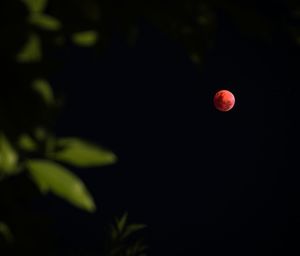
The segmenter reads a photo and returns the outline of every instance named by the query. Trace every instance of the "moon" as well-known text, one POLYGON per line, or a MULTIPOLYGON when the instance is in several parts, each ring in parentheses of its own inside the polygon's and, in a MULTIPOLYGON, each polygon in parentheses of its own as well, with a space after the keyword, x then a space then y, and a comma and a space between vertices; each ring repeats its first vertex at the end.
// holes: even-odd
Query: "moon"
POLYGON ((217 110, 224 112, 226 112, 230 110, 234 107, 235 103, 235 99, 234 94, 227 90, 219 90, 215 95, 213 100, 214 102, 214 104, 217 110))

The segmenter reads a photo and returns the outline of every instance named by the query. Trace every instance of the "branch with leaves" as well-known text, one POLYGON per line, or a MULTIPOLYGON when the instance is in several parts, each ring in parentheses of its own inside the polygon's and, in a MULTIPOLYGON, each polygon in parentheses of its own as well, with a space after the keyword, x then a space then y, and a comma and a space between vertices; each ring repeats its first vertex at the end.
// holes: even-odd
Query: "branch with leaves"
POLYGON ((146 225, 140 224, 128 224, 128 214, 126 213, 119 218, 115 218, 115 223, 111 226, 110 231, 108 244, 108 248, 106 250, 105 255, 110 256, 146 256, 146 251, 148 247, 146 246, 145 241, 141 238, 136 236, 140 231, 146 228, 146 225))
MULTIPOLYGON (((68 168, 72 166, 79 168, 99 167, 115 163, 117 157, 109 150, 79 138, 70 137, 66 138, 55 138, 52 130, 56 115, 60 107, 60 102, 56 97, 49 80, 50 75, 53 74, 55 63, 51 56, 51 52, 59 47, 65 40, 62 21, 45 11, 51 7, 51 2, 46 0, 15 0, 11 1, 4 1, 1 12, 6 11, 11 15, 15 14, 15 20, 1 24, 8 36, 9 43, 1 44, 0 54, 5 64, 4 80, 9 78, 10 84, 4 88, 0 96, 0 180, 25 173, 35 184, 42 194, 52 193, 80 209, 90 212, 94 212, 96 207, 93 197, 81 179, 68 168), (10 47, 10 43, 15 47, 10 47)), ((87 47, 95 45, 97 38, 97 32, 88 30, 83 32, 79 30, 67 35, 70 40, 75 44, 82 47, 87 47)), ((7 241, 12 241, 13 233, 5 222, 0 222, 0 233, 7 241)), ((2 216, 0 212, 0 221, 2 216)))

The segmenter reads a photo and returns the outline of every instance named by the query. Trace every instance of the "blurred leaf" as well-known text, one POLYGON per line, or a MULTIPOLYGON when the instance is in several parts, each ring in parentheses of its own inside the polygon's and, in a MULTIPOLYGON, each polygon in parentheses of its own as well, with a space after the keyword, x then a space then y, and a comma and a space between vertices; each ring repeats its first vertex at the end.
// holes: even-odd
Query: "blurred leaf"
POLYGON ((2 235, 8 243, 12 243, 14 239, 13 236, 13 235, 9 227, 8 227, 6 223, 2 222, 0 222, 0 235, 2 235))
POLYGON ((49 0, 20 0, 24 3, 25 3, 28 8, 30 12, 35 13, 40 13, 44 11, 47 5, 48 1, 49 0))
POLYGON ((22 134, 19 138, 18 144, 21 149, 25 151, 31 152, 37 150, 37 145, 33 139, 27 134, 22 134))
POLYGON ((11 174, 15 172, 17 168, 18 156, 16 152, 6 137, 3 133, 0 133, 0 171, 3 171, 4 173, 11 174))
POLYGON ((131 224, 127 226, 122 236, 122 239, 124 239, 138 231, 143 229, 147 227, 146 225, 142 224, 131 224))
POLYGON ((110 250, 109 254, 107 255, 112 256, 121 256, 121 255, 123 256, 124 255, 123 251, 124 253, 124 246, 120 246, 114 245, 110 250))
POLYGON ((110 241, 107 254, 113 256, 140 256, 144 254, 147 247, 143 239, 139 239, 136 237, 129 237, 133 234, 146 227, 146 225, 140 224, 128 224, 128 213, 124 213, 122 217, 116 218, 115 223, 111 228, 111 232, 110 241))
POLYGON ((118 232, 117 228, 113 225, 111 225, 111 238, 114 240, 116 240, 118 236, 118 232))
POLYGON ((192 62, 197 63, 199 63, 201 60, 201 58, 199 54, 195 53, 194 53, 190 55, 190 57, 192 61, 192 62))
POLYGON ((128 213, 124 213, 124 214, 119 220, 117 217, 116 221, 116 225, 119 232, 121 233, 124 229, 126 225, 128 217, 128 213))
POLYGON ((55 102, 53 92, 51 87, 48 81, 44 79, 37 79, 33 81, 32 87, 42 98, 47 105, 50 105, 54 103, 55 102))
POLYGON ((46 193, 51 191, 54 194, 64 199, 73 205, 90 212, 94 212, 96 209, 96 207, 92 197, 83 182, 74 174, 62 166, 54 162, 47 160, 36 159, 27 161, 27 166, 30 173, 33 179, 37 185, 40 189, 42 193, 46 193))
POLYGON ((40 39, 38 35, 34 33, 32 33, 29 37, 23 48, 19 53, 17 56, 17 61, 22 63, 33 62, 37 62, 41 60, 42 56, 41 47, 41 43, 40 39))
POLYGON ((128 248, 126 252, 126 256, 140 256, 141 254, 141 253, 145 252, 145 251, 148 247, 145 245, 144 245, 143 241, 139 240, 140 241, 136 241, 133 245, 128 248))
POLYGON ((47 135, 47 131, 42 127, 37 127, 34 132, 34 134, 37 140, 42 141, 44 141, 46 139, 47 135))
POLYGON ((45 146, 46 154, 47 156, 51 156, 51 153, 52 155, 55 150, 56 140, 56 139, 52 134, 48 134, 48 136, 46 138, 46 146, 45 144, 46 148, 45 146))
POLYGON ((45 30, 55 31, 60 29, 61 27, 61 22, 56 18, 52 16, 43 14, 34 14, 30 16, 29 21, 32 24, 45 30))
POLYGON ((114 163, 116 160, 116 156, 112 152, 108 151, 90 143, 84 141, 78 138, 63 138, 58 140, 58 146, 63 148, 55 153, 53 157, 57 160, 80 167, 90 167, 106 165, 114 163))
POLYGON ((72 39, 73 43, 74 43, 79 46, 85 47, 89 47, 95 45, 97 41, 98 37, 98 33, 95 31, 84 31, 86 32, 81 32, 75 33, 72 35, 72 39))
POLYGON ((84 5, 82 5, 82 12, 83 12, 85 17, 92 21, 99 21, 101 16, 101 12, 98 0, 85 0, 84 3, 84 5))

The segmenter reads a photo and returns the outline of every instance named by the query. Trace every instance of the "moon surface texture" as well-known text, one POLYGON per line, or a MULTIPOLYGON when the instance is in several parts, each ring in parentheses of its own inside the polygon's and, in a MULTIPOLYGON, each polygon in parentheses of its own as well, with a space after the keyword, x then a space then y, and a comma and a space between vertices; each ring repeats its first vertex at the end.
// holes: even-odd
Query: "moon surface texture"
POLYGON ((226 112, 230 110, 234 107, 235 103, 235 98, 233 94, 230 91, 226 90, 221 90, 217 92, 214 97, 214 104, 217 110, 224 112, 226 112))

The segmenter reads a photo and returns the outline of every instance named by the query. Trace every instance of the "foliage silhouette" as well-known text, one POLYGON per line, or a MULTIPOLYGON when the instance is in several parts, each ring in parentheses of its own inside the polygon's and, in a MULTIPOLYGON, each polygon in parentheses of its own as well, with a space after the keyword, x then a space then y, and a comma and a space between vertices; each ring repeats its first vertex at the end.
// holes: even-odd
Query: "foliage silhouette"
POLYGON ((111 226, 108 245, 104 254, 108 256, 142 256, 146 255, 147 247, 143 239, 139 238, 141 237, 136 238, 136 233, 145 228, 146 228, 146 225, 140 224, 128 224, 128 213, 124 213, 120 218, 115 218, 115 223, 111 226))

